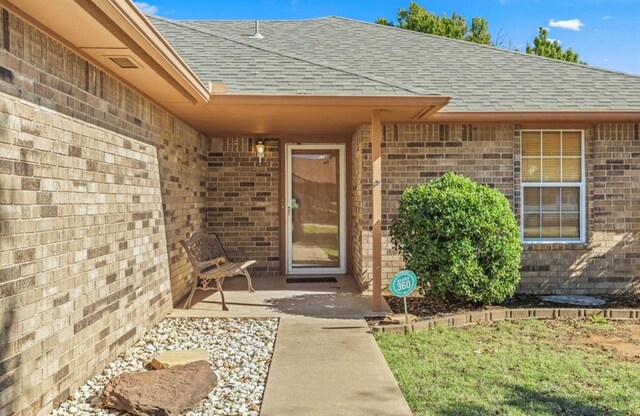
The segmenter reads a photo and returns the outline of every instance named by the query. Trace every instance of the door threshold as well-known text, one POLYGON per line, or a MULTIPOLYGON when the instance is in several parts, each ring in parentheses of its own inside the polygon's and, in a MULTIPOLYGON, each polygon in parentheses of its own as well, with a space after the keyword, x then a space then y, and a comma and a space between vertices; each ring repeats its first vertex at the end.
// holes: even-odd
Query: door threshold
POLYGON ((285 279, 287 284, 323 283, 338 283, 337 277, 331 276, 286 276, 285 279))

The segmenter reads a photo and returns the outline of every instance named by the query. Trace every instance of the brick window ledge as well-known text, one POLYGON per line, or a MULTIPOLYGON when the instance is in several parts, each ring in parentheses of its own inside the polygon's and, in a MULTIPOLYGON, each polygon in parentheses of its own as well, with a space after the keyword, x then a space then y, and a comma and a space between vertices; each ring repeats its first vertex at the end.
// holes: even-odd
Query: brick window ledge
POLYGON ((523 251, 542 251, 565 250, 589 250, 589 243, 574 243, 570 242, 546 243, 531 243, 523 242, 523 251))

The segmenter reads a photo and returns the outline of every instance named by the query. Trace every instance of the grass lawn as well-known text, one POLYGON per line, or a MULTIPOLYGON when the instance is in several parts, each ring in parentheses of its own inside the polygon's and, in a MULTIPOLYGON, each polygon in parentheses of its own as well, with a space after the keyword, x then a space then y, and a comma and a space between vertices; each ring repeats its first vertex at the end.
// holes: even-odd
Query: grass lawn
POLYGON ((606 343, 617 339, 624 344, 623 353, 636 347, 638 342, 639 325, 588 321, 549 321, 525 320, 457 329, 438 328, 429 332, 405 335, 395 334, 375 334, 378 342, 407 400, 415 415, 442 415, 453 416, 476 415, 614 415, 640 416, 640 363, 629 354, 624 359, 606 343))
POLYGON ((314 244, 318 245, 330 259, 335 259, 339 257, 339 249, 337 248, 338 240, 338 227, 329 225, 313 224, 303 224, 303 228, 305 235, 314 234, 321 237, 313 240, 314 244))

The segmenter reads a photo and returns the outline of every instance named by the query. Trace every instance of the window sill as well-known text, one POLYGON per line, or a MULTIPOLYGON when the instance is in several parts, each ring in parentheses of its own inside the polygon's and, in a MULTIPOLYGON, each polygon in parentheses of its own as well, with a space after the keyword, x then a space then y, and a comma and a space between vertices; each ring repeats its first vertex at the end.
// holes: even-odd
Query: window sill
POLYGON ((538 251, 561 250, 586 250, 589 248, 589 244, 585 242, 551 242, 553 241, 546 242, 524 241, 522 243, 524 251, 538 251))

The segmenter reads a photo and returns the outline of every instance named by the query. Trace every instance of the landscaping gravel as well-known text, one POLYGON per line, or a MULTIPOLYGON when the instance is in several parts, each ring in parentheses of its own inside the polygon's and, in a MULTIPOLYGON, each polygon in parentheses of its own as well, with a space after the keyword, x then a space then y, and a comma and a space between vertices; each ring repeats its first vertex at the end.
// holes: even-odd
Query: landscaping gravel
POLYGON ((114 361, 107 365, 103 372, 88 381, 76 391, 58 409, 53 411, 52 416, 123 415, 127 413, 111 409, 101 408, 96 405, 104 386, 111 378, 125 372, 144 371, 144 364, 163 351, 201 348, 210 352, 209 361, 218 378, 218 385, 199 406, 186 412, 186 416, 213 415, 232 415, 255 416, 259 414, 268 372, 273 352, 278 323, 278 319, 208 319, 167 318, 150 330, 131 348, 114 361))

